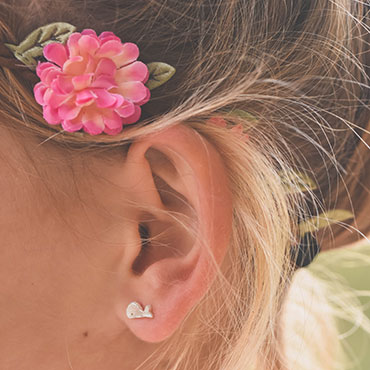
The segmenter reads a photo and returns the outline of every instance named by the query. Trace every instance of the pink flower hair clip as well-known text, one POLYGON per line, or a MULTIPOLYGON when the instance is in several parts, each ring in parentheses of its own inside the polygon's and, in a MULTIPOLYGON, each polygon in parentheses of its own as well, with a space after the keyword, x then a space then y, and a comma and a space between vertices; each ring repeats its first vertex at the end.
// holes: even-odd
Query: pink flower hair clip
POLYGON ((138 60, 140 50, 136 44, 127 42, 122 44, 121 39, 111 32, 103 32, 98 36, 94 30, 86 29, 81 32, 75 32, 76 28, 68 23, 53 23, 33 31, 20 45, 5 44, 23 64, 31 68, 36 68, 36 73, 40 80, 34 87, 34 95, 36 100, 43 108, 43 116, 46 122, 51 125, 61 125, 64 130, 70 132, 82 130, 92 135, 97 135, 103 132, 110 135, 116 135, 120 133, 124 125, 129 125, 139 121, 141 114, 141 108, 150 98, 150 91, 168 81, 175 74, 175 69, 170 65, 158 62, 146 64, 138 60), (43 56, 48 62, 39 62, 43 56))

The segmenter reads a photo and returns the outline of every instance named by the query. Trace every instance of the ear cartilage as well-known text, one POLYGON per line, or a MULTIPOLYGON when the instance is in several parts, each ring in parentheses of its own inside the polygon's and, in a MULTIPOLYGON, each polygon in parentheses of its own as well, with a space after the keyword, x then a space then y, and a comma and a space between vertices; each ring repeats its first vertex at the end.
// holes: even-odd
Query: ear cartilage
POLYGON ((137 302, 131 302, 128 306, 126 310, 127 317, 130 319, 143 318, 153 318, 153 315, 151 311, 151 305, 146 305, 144 311, 141 305, 137 302))

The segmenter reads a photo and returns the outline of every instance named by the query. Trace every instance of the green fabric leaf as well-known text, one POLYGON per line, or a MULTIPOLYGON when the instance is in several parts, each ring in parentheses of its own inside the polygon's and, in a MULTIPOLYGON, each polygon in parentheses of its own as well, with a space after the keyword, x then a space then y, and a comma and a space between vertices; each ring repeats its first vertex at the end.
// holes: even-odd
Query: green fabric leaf
POLYGON ((29 67, 35 67, 37 64, 37 59, 43 55, 43 49, 47 44, 55 42, 65 43, 70 35, 76 30, 76 27, 67 23, 59 22, 52 23, 37 29, 28 35, 19 45, 5 44, 14 54, 16 58, 29 67))
POLYGON ((286 190, 289 194, 300 192, 311 191, 317 189, 317 185, 313 179, 306 174, 299 172, 291 171, 289 172, 281 172, 280 176, 282 183, 286 190))
POLYGON ((303 236, 307 233, 317 232, 318 230, 329 226, 349 219, 354 218, 354 215, 350 212, 346 210, 335 209, 321 214, 317 216, 311 218, 299 224, 300 235, 303 236))
POLYGON ((175 68, 165 63, 159 62, 152 62, 147 65, 149 72, 149 78, 146 84, 147 87, 151 90, 152 90, 160 86, 165 83, 174 75, 176 71, 175 68))
POLYGON ((234 109, 229 112, 230 115, 238 116, 238 117, 251 121, 256 121, 257 119, 255 116, 248 112, 244 110, 238 109, 234 109))

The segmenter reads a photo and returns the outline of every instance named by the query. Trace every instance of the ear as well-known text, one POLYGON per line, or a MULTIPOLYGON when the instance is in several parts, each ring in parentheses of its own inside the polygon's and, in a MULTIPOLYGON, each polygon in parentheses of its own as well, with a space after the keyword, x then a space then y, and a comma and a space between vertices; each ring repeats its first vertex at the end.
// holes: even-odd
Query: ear
POLYGON ((232 218, 232 202, 225 167, 220 156, 215 147, 196 131, 182 124, 149 136, 131 144, 122 170, 122 182, 127 190, 130 200, 137 205, 126 216, 134 220, 131 233, 128 233, 125 241, 126 249, 120 270, 122 294, 117 305, 117 313, 135 335, 142 340, 150 342, 160 342, 173 334, 185 317, 208 290, 226 254, 230 239, 232 218), (131 319, 126 316, 126 307, 132 302, 139 302, 143 309, 149 304, 154 318, 143 318, 131 319))

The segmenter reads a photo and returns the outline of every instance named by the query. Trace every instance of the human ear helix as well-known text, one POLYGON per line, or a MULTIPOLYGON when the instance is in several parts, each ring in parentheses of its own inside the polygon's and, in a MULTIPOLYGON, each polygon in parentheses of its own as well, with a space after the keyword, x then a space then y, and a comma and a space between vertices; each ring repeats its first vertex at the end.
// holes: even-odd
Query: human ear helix
POLYGON ((145 318, 153 318, 153 315, 151 311, 151 305, 146 305, 144 309, 144 311, 142 307, 138 302, 131 302, 128 306, 126 310, 127 317, 130 319, 145 318))

